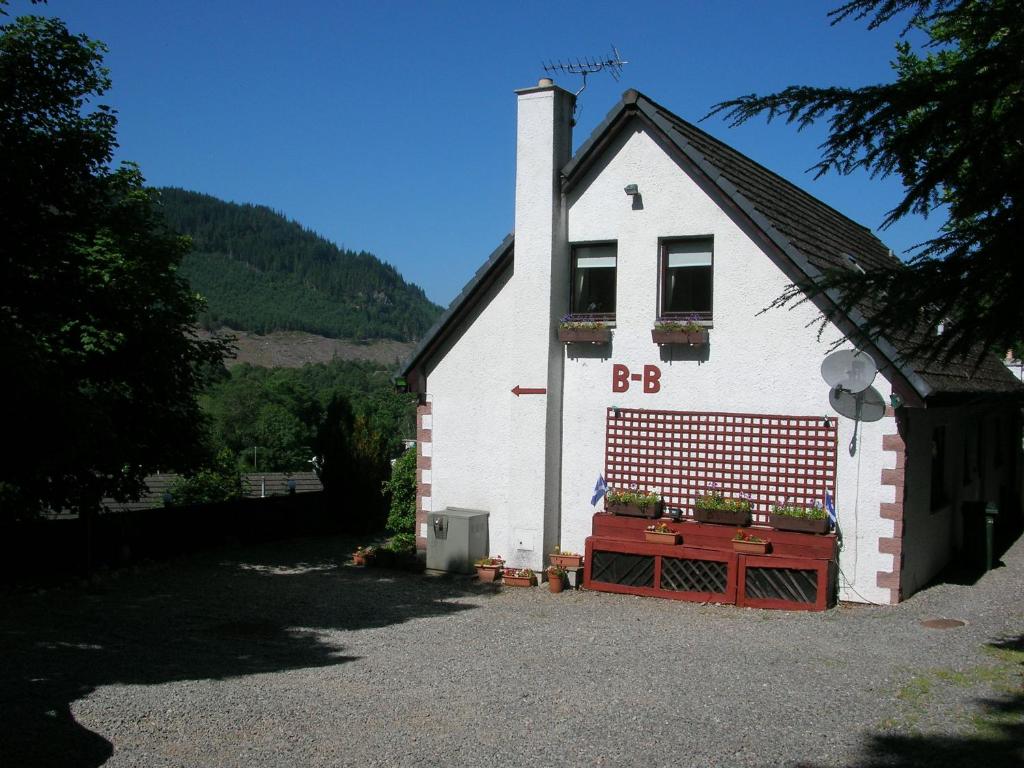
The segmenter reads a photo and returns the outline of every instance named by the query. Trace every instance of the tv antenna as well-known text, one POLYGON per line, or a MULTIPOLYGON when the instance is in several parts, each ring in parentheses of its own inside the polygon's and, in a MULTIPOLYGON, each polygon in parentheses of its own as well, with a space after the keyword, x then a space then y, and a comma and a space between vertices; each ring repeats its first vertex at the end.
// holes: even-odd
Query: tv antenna
POLYGON ((881 420, 885 413, 885 403, 881 395, 871 386, 877 374, 877 366, 872 358, 867 353, 857 350, 839 350, 826 357, 821 364, 821 375, 830 387, 829 402, 833 409, 841 415, 854 420, 854 431, 849 447, 850 456, 855 455, 858 428, 860 422, 871 422, 881 420))
POLYGON ((562 73, 583 76, 583 85, 575 94, 576 98, 587 88, 587 77, 591 74, 606 70, 610 73, 615 81, 619 80, 621 74, 622 66, 630 62, 622 59, 616 47, 612 45, 611 55, 603 58, 596 58, 588 57, 581 59, 551 62, 542 65, 544 70, 547 74, 562 73))

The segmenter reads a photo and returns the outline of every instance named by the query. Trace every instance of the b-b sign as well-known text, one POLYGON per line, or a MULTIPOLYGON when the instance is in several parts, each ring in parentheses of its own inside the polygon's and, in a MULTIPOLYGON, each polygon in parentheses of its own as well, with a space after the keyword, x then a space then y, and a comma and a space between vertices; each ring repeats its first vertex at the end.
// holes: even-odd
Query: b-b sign
POLYGON ((630 382, 642 382, 644 394, 652 394, 660 391, 660 383, 661 371, 656 365, 644 365, 642 373, 630 373, 629 369, 624 364, 613 364, 612 392, 621 393, 628 391, 630 387, 630 382))

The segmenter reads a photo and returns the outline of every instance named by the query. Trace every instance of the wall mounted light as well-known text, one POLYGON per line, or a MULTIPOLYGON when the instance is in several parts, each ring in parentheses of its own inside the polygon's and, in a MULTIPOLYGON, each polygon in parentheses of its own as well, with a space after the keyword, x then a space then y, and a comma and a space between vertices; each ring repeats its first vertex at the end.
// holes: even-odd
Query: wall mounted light
POLYGON ((639 194, 638 185, 636 184, 628 184, 624 189, 625 193, 630 196, 635 196, 639 194))

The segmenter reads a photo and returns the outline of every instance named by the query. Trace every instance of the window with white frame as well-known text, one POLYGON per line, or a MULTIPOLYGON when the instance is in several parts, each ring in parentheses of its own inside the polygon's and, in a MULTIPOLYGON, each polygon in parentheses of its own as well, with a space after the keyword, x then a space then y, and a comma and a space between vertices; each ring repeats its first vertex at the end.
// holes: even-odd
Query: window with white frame
POLYGON ((713 239, 709 237, 697 237, 662 241, 660 258, 661 278, 660 317, 666 319, 694 319, 700 321, 712 321, 713 271, 713 239))
POLYGON ((617 243, 594 243, 596 244, 576 245, 572 247, 572 276, 571 313, 574 317, 588 316, 601 320, 615 320, 616 289, 617 243))

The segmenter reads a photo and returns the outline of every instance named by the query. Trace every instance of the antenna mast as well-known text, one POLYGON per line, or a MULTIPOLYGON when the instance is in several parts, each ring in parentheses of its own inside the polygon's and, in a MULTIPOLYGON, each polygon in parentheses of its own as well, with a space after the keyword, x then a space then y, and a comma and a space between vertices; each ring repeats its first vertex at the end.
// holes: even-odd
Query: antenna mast
POLYGON ((620 78, 622 66, 630 62, 623 60, 613 44, 611 55, 603 58, 587 58, 564 62, 560 60, 543 64, 543 70, 550 75, 557 72, 583 76, 583 85, 575 94, 576 98, 587 88, 587 78, 589 74, 607 70, 617 82, 620 78))

